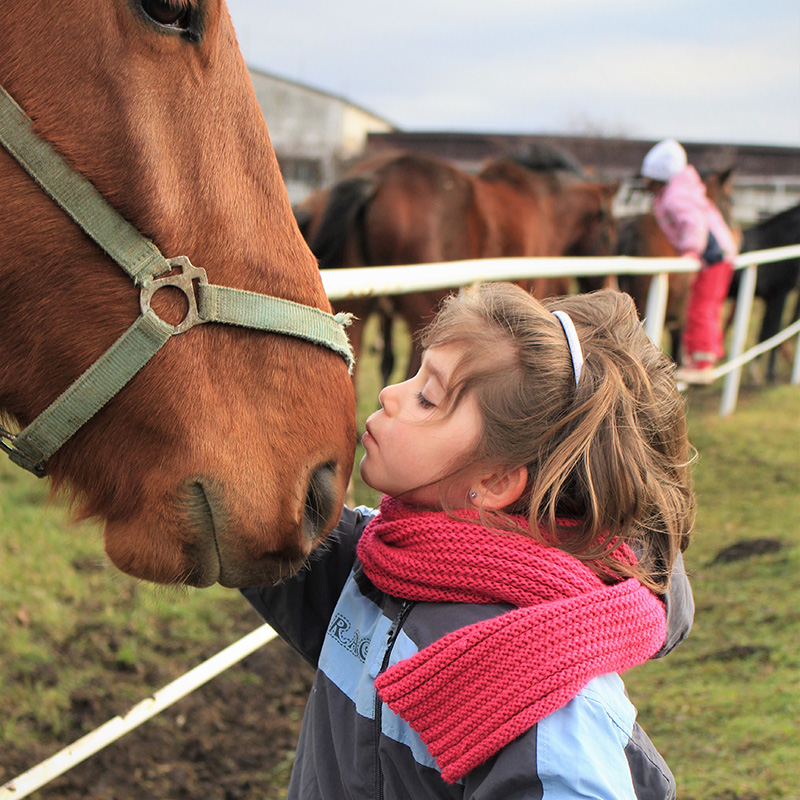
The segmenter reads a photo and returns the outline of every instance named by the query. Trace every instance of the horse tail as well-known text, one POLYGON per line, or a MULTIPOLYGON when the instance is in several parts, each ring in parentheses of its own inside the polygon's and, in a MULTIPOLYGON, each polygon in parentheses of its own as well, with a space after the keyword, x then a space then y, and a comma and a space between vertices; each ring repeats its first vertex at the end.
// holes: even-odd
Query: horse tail
POLYGON ((364 263, 367 263, 366 245, 363 222, 366 211, 375 192, 375 184, 372 176, 361 176, 342 180, 331 189, 328 203, 318 228, 309 244, 317 258, 321 269, 358 265, 345 263, 346 246, 351 235, 357 236, 357 244, 364 263))
POLYGON ((313 213, 308 209, 295 206, 292 209, 295 219, 301 234, 306 241, 308 241, 311 225, 313 221, 313 213))

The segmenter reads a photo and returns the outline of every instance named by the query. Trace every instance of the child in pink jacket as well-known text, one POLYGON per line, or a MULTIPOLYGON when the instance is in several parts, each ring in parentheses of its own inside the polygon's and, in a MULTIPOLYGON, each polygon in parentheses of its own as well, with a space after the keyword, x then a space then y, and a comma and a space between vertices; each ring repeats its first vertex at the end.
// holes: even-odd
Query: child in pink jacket
POLYGON ((717 360, 723 356, 721 314, 733 272, 733 260, 738 252, 733 235, 716 206, 707 198, 705 187, 694 167, 688 164, 685 149, 675 139, 666 139, 653 147, 646 155, 640 172, 648 181, 647 189, 653 193, 653 211, 659 226, 669 241, 681 255, 702 259, 703 264, 692 285, 683 340, 682 366, 675 373, 676 379, 692 383, 709 383, 713 379, 712 370, 717 360))

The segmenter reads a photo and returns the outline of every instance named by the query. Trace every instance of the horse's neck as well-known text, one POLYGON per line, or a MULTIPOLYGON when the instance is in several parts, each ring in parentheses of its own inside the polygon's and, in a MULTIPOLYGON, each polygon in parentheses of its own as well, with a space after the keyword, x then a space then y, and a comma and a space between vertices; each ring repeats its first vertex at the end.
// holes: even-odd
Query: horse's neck
POLYGON ((481 213, 485 221, 486 236, 483 245, 482 257, 508 257, 541 256, 550 254, 550 233, 552 226, 550 207, 545 197, 534 191, 528 186, 502 181, 480 181, 476 196, 481 213))
POLYGON ((550 204, 552 221, 551 230, 551 245, 553 249, 552 255, 564 255, 575 245, 586 232, 587 215, 598 211, 597 202, 586 184, 569 181, 559 186, 558 190, 553 192, 550 196, 550 204))

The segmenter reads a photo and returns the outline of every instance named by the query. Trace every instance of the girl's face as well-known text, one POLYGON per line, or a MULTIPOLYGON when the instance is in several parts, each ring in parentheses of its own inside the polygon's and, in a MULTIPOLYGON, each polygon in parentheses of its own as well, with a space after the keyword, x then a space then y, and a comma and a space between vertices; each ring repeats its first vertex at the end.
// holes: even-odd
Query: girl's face
MULTIPOLYGON (((368 418, 362 441, 365 452, 360 464, 360 475, 369 486, 388 495, 429 508, 442 508, 441 481, 466 465, 468 457, 478 443, 483 427, 478 407, 474 398, 467 394, 452 413, 446 415, 443 403, 450 378, 464 350, 460 345, 443 345, 426 351, 418 374, 407 381, 384 388, 380 394, 381 408, 368 418)), ((470 486, 469 476, 463 474, 447 482, 446 501, 456 507, 467 505, 470 486)))

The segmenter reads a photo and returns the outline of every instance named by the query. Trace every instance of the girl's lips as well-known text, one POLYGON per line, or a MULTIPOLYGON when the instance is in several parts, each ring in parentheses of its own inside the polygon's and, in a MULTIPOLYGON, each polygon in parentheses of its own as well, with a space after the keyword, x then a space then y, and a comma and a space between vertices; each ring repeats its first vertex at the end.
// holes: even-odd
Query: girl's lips
POLYGON ((366 442, 370 441, 375 442, 374 438, 368 428, 362 435, 361 440, 362 446, 366 446, 366 442))
POLYGON ((365 431, 361 439, 362 445, 365 445, 367 441, 376 442, 376 441, 368 421, 365 425, 365 431))

